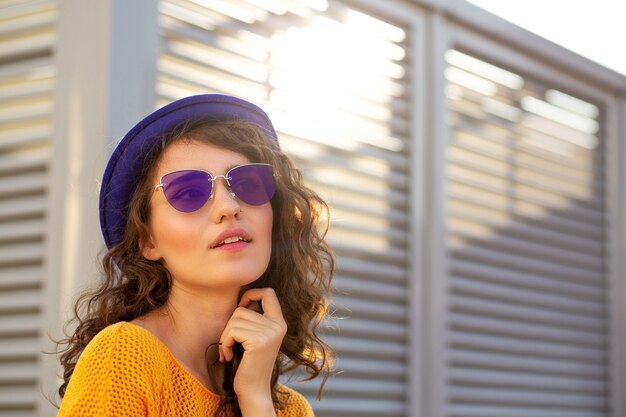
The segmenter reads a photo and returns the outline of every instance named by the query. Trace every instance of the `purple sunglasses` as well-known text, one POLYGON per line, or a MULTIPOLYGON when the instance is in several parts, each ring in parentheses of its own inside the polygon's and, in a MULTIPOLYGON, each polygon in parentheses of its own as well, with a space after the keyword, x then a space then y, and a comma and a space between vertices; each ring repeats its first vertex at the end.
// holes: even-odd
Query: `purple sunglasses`
POLYGON ((181 170, 172 172, 162 176, 159 184, 155 186, 155 191, 161 188, 167 200, 176 210, 189 213, 200 209, 207 201, 213 197, 213 183, 220 177, 224 179, 228 185, 232 196, 248 204, 257 206, 269 202, 274 194, 276 189, 273 176, 272 165, 259 163, 253 163, 236 166, 230 169, 226 174, 214 176, 207 172, 200 170, 181 170))

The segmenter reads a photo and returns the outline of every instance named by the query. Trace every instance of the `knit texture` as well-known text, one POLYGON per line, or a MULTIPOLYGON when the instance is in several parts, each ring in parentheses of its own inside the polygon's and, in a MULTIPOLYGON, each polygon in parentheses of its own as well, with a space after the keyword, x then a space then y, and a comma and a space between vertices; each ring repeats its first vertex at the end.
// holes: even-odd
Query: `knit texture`
MULTIPOLYGON (((90 416, 202 416, 212 417, 220 402, 220 397, 210 391, 178 363, 167 347, 154 335, 141 327, 125 322, 120 322, 105 328, 88 344, 78 361, 59 410, 58 417, 71 416, 75 417, 90 416)), ((287 405, 285 409, 276 411, 278 417, 313 417, 313 411, 305 398, 298 393, 284 386, 280 386, 285 396, 287 405)))

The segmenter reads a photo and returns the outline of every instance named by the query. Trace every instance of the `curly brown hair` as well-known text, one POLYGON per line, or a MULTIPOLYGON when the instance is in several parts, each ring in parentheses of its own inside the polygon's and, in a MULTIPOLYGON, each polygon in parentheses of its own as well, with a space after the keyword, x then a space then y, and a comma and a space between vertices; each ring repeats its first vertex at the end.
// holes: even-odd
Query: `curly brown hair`
MULTIPOLYGON (((268 267, 261 277, 251 284, 250 288, 271 287, 276 292, 288 329, 282 343, 272 376, 272 398, 276 407, 284 407, 278 384, 279 376, 302 365, 308 374, 307 380, 315 378, 324 371, 324 378, 320 387, 321 392, 334 360, 334 351, 319 338, 317 329, 326 312, 331 291, 331 281, 334 269, 334 259, 331 249, 324 240, 328 226, 328 206, 318 195, 304 184, 302 174, 279 148, 274 140, 268 138, 260 128, 251 123, 239 121, 188 124, 175 133, 160 139, 159 150, 144 168, 130 203, 124 237, 119 244, 109 249, 102 258, 102 278, 98 286, 82 294, 74 305, 74 317, 66 326, 76 326, 67 338, 58 342, 64 381, 57 392, 63 397, 80 355, 95 335, 109 325, 122 321, 130 321, 163 306, 168 298, 172 278, 161 261, 151 261, 142 256, 142 243, 149 237, 150 197, 153 190, 152 179, 160 156, 168 145, 181 141, 195 141, 212 144, 245 155, 250 161, 272 164, 276 178, 276 192, 271 201, 273 211, 272 250, 268 267)), ((234 378, 244 350, 236 348, 234 360, 226 366, 222 386, 222 401, 216 416, 229 407, 235 416, 241 416, 233 386, 234 378)), ((212 366, 207 355, 207 368, 212 366)))

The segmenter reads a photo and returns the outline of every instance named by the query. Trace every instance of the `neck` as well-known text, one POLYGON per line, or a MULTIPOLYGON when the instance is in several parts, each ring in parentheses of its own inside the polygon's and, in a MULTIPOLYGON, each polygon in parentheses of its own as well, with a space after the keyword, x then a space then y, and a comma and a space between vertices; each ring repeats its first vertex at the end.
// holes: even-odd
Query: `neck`
MULTIPOLYGON (((182 365, 198 379, 211 389, 206 370, 206 350, 210 345, 218 343, 227 322, 230 318, 237 305, 239 297, 239 288, 234 288, 206 291, 195 291, 175 286, 171 288, 167 303, 161 308, 133 322, 149 330, 165 344, 177 360, 182 365)), ((211 354, 217 358, 217 348, 211 350, 211 354)))
POLYGON ((172 286, 167 302, 162 311, 167 319, 168 324, 167 329, 173 337, 182 342, 187 341, 193 344, 202 344, 206 345, 218 342, 224 327, 237 306, 239 295, 239 288, 231 288, 222 290, 202 291, 188 290, 172 286))

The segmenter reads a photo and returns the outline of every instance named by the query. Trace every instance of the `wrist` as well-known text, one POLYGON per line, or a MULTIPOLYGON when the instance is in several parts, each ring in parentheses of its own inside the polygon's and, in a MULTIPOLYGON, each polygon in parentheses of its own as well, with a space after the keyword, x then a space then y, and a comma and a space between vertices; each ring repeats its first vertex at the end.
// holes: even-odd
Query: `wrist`
POLYGON ((243 417, 253 416, 258 417, 276 417, 271 395, 268 391, 267 393, 239 395, 237 396, 239 407, 243 417))

